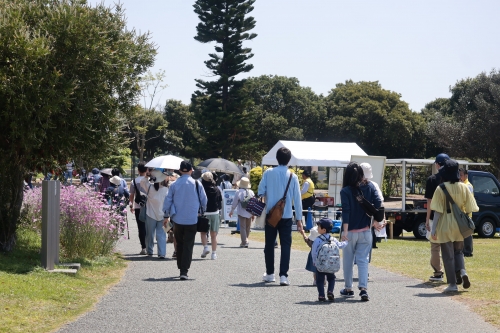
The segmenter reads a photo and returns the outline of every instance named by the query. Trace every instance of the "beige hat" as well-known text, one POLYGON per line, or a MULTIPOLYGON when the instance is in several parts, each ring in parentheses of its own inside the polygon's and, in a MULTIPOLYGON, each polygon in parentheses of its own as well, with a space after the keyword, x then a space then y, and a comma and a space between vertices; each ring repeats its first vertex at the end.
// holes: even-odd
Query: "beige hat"
POLYGON ((363 163, 361 163, 360 166, 363 170, 364 176, 366 179, 372 179, 373 177, 372 168, 370 164, 365 162, 363 163))
POLYGON ((113 184, 119 186, 121 182, 121 178, 117 176, 113 176, 109 181, 113 184))
POLYGON ((252 188, 251 187, 251 185, 249 179, 246 177, 242 177, 236 184, 239 188, 246 189, 252 188))
POLYGON ((167 177, 167 175, 166 175, 159 170, 153 170, 151 173, 151 178, 154 179, 153 183, 160 183, 166 179, 167 177))
POLYGON ((202 175, 202 179, 208 182, 213 182, 213 175, 212 173, 208 171, 208 172, 203 173, 202 175))

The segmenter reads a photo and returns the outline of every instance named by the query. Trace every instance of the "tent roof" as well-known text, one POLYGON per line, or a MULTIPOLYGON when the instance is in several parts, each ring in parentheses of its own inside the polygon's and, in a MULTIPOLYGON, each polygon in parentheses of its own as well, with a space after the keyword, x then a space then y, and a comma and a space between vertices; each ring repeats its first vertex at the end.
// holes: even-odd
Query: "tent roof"
POLYGON ((350 161, 352 155, 368 156, 356 143, 334 142, 321 142, 299 141, 287 141, 279 140, 274 146, 262 159, 262 165, 278 165, 276 158, 276 153, 279 148, 284 147, 291 149, 292 157, 288 165, 297 166, 313 166, 336 167, 345 167, 350 161))
MULTIPOLYGON (((386 166, 394 165, 395 166, 401 166, 404 160, 405 163, 406 161, 407 166, 415 165, 422 166, 429 165, 433 165, 435 161, 435 159, 412 159, 401 158, 397 159, 387 159, 386 162, 386 166)), ((456 160, 459 164, 460 165, 491 165, 488 163, 470 162, 465 160, 456 160)))

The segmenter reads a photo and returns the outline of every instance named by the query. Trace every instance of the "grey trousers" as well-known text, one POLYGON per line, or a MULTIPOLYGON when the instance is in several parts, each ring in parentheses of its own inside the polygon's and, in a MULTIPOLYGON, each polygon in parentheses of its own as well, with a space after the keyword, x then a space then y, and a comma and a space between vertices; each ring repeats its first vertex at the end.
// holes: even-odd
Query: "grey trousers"
POLYGON ((440 255, 441 248, 441 244, 437 243, 434 243, 430 242, 431 246, 431 253, 430 264, 434 271, 434 275, 437 275, 437 273, 442 274, 441 260, 440 255))
POLYGON ((463 250, 464 243, 462 240, 457 242, 449 242, 441 244, 441 248, 443 263, 448 284, 456 284, 456 272, 462 270, 460 269, 465 269, 464 258, 462 250, 463 250))
POLYGON ((471 256, 473 253, 473 239, 472 235, 464 239, 464 247, 463 252, 465 256, 471 256))
POLYGON ((246 218, 239 215, 238 216, 238 217, 240 225, 240 230, 241 244, 243 245, 247 243, 249 235, 251 231, 251 218, 246 218))

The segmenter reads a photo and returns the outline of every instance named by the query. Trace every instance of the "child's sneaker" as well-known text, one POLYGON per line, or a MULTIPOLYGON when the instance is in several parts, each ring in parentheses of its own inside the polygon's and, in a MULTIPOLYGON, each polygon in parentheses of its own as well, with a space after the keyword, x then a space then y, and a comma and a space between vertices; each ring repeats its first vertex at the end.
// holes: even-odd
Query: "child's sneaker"
POLYGON ((347 298, 353 298, 354 296, 354 292, 352 290, 348 291, 346 289, 342 289, 340 292, 340 295, 347 298))
POLYGON ((326 298, 323 296, 319 296, 318 299, 319 302, 326 302, 326 298))
POLYGON ((358 295, 361 297, 361 301, 369 301, 369 297, 367 291, 365 290, 361 290, 360 294, 358 295))
POLYGON ((334 296, 332 292, 328 292, 327 295, 327 297, 330 302, 334 302, 334 296))

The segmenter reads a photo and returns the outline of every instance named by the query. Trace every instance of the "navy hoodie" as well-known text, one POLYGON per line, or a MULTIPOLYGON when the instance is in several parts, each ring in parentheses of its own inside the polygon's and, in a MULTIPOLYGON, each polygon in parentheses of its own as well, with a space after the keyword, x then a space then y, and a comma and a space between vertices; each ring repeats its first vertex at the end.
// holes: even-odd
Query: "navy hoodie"
MULTIPOLYGON (((348 223, 348 230, 356 230, 371 226, 371 218, 365 212, 361 206, 356 200, 350 186, 347 186, 341 189, 342 217, 343 224, 348 223)), ((369 182, 368 183, 360 186, 363 196, 377 208, 380 208, 382 204, 381 198, 380 198, 374 185, 369 182)))

